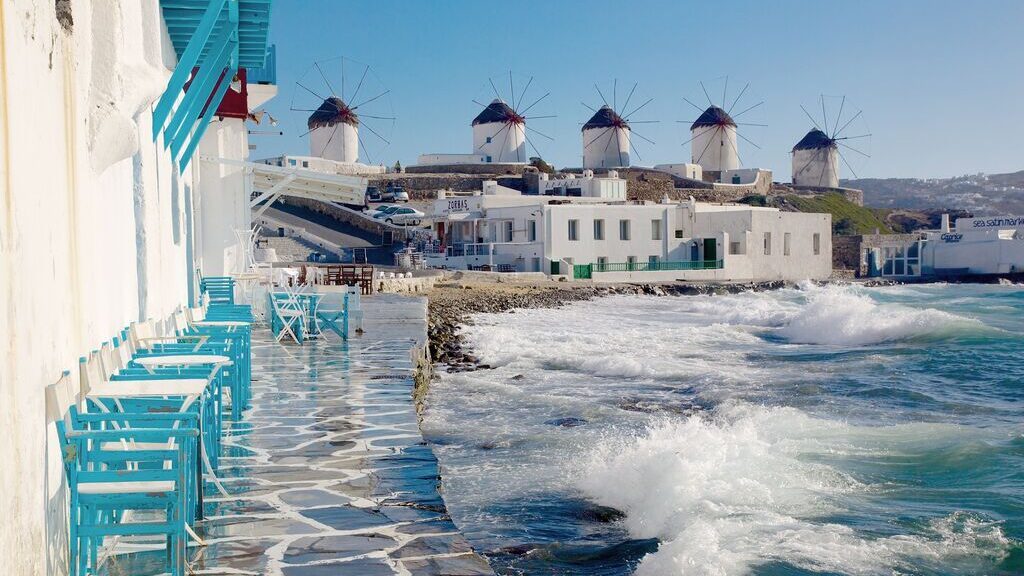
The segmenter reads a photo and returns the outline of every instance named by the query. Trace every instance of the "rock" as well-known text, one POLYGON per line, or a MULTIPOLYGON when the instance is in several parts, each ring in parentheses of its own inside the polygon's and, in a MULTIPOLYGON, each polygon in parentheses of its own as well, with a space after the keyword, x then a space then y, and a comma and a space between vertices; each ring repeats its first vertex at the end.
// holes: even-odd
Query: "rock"
POLYGON ((581 426, 587 423, 585 419, 573 417, 564 417, 545 421, 545 424, 562 427, 569 428, 581 426))

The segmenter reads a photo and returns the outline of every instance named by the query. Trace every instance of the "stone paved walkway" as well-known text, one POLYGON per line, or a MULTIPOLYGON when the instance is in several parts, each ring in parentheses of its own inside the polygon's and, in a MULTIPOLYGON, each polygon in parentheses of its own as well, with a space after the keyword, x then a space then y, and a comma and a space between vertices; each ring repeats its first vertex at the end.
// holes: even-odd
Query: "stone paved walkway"
MULTIPOLYGON (((253 408, 228 433, 220 477, 230 497, 217 497, 214 486, 207 484, 206 517, 198 529, 209 546, 189 549, 195 573, 301 576, 450 575, 472 576, 492 573, 485 560, 473 552, 450 519, 438 491, 438 472, 435 457, 420 435, 412 397, 414 363, 412 350, 426 340, 425 299, 380 296, 364 299, 365 333, 346 343, 334 337, 302 346, 274 344, 263 329, 254 333, 253 408)), ((108 574, 154 575, 164 571, 161 551, 141 551, 114 556, 107 564, 108 574)), ((120 544, 119 552, 130 550, 130 545, 120 544)))

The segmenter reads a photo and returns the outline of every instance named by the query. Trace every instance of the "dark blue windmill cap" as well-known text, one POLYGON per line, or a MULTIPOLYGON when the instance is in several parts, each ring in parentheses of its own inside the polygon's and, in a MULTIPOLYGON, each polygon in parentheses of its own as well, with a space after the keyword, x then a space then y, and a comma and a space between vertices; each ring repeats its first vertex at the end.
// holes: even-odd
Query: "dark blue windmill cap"
POLYGON ((717 106, 712 105, 703 112, 691 126, 691 130, 703 127, 720 126, 736 126, 735 122, 729 114, 723 109, 717 106))
POLYGON ((496 123, 504 123, 514 120, 517 116, 514 110, 502 100, 496 98, 487 106, 473 119, 472 124, 474 126, 481 124, 496 123))
POLYGON ((603 128, 616 127, 629 128, 628 122, 620 116, 617 112, 607 105, 603 105, 582 127, 583 131, 596 128, 603 128))
POLYGON ((800 150, 808 150, 828 148, 835 146, 835 141, 819 129, 815 128, 810 131, 794 146, 793 151, 800 150))

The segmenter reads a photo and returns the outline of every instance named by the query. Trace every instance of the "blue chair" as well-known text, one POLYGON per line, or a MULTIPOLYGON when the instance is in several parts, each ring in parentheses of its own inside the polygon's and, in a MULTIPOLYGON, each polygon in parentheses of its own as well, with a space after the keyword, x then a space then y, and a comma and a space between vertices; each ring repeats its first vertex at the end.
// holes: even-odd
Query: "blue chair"
POLYGON ((171 576, 183 576, 186 571, 185 553, 187 544, 189 520, 195 507, 190 495, 199 487, 195 481, 196 442, 199 432, 194 426, 194 415, 157 413, 81 414, 77 412, 77 397, 71 389, 69 373, 65 372, 58 382, 46 388, 47 423, 55 426, 70 495, 69 514, 70 569, 72 576, 84 576, 98 570, 98 550, 107 536, 132 536, 163 535, 166 539, 171 576))

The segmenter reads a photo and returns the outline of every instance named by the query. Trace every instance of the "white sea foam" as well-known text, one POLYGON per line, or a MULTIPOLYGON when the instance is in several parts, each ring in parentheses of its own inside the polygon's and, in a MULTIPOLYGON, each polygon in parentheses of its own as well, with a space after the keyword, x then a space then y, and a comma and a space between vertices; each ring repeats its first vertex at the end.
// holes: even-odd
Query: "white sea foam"
POLYGON ((640 436, 606 438, 591 452, 578 487, 596 502, 625 511, 625 524, 634 537, 661 539, 659 550, 641 560, 637 575, 720 575, 747 574, 754 565, 775 559, 808 569, 852 574, 890 574, 901 568, 930 564, 938 566, 965 556, 999 558, 1009 544, 998 524, 958 514, 932 522, 930 534, 868 539, 849 527, 820 520, 841 509, 844 498, 863 496, 871 488, 831 466, 811 462, 809 456, 838 452, 899 450, 903 435, 919 437, 923 426, 939 437, 957 433, 951 426, 915 425, 885 429, 859 429, 840 423, 812 418, 795 409, 740 405, 722 409, 714 418, 695 417, 659 423, 640 436))
POLYGON ((777 332, 792 343, 856 346, 920 338, 937 337, 954 334, 961 329, 976 330, 984 326, 980 322, 935 309, 917 309, 895 304, 879 304, 866 295, 850 287, 829 286, 831 287, 807 289, 807 301, 777 332))

